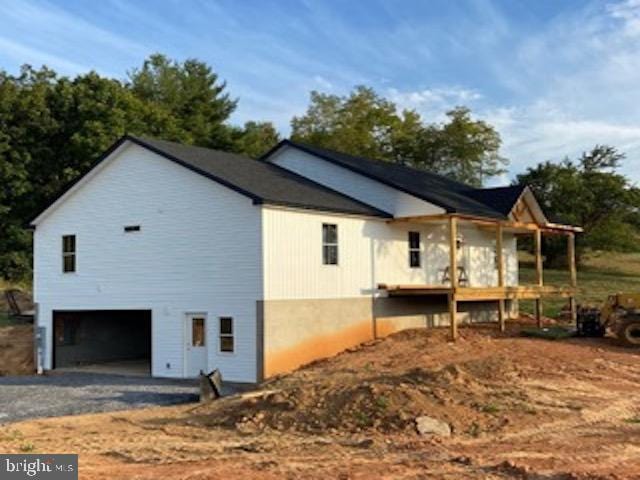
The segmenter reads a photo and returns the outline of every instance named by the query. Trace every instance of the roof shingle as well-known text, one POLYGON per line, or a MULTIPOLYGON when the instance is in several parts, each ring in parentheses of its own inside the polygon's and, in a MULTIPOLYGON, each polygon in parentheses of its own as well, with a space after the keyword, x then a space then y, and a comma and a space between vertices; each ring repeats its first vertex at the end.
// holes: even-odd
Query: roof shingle
POLYGON ((261 157, 265 160, 271 153, 284 145, 288 145, 324 159, 340 166, 388 185, 441 207, 449 213, 459 213, 499 219, 505 219, 517 199, 516 192, 523 190, 522 186, 479 189, 437 174, 402 165, 350 155, 343 153, 298 142, 284 140, 270 152, 261 157), (509 203, 513 198, 513 203, 509 203))
POLYGON ((391 217, 390 213, 378 209, 326 187, 278 166, 240 155, 216 150, 155 139, 131 136, 124 137, 131 141, 229 187, 253 199, 254 203, 262 203, 326 211, 382 217, 391 217))

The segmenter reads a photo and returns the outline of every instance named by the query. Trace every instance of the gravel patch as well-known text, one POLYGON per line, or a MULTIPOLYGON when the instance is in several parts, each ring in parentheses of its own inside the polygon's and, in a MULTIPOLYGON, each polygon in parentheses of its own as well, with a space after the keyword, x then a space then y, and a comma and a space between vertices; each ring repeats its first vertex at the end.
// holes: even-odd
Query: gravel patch
POLYGON ((165 379, 116 375, 73 372, 44 376, 20 376, 0 377, 0 423, 8 423, 25 419, 104 412, 196 402, 199 398, 199 385, 197 380, 165 379))

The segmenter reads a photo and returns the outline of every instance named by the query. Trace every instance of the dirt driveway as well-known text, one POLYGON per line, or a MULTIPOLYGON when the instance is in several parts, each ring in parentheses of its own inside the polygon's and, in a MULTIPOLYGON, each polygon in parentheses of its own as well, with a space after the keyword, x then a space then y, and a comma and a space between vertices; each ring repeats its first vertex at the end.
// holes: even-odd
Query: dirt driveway
MULTIPOLYGON (((447 329, 405 331, 265 382, 256 391, 205 404, 184 405, 15 422, 0 430, 0 451, 8 453, 62 451, 79 454, 81 480, 124 479, 152 480, 169 477, 173 480, 256 479, 378 479, 577 480, 617 480, 640 479, 640 352, 617 346, 608 339, 575 339, 556 342, 520 337, 517 324, 510 325, 508 331, 501 335, 494 326, 461 328, 459 342, 449 342, 447 329), (415 420, 423 414, 450 425, 451 436, 419 435, 415 420)), ((109 387, 116 399, 129 396, 126 386, 109 387)), ((130 385, 131 392, 140 392, 141 386, 130 385)), ((0 396, 7 387, 0 384, 0 396)))
POLYGON ((154 406, 164 406, 198 401, 198 389, 196 380, 176 380, 114 375, 70 372, 48 376, 16 376, 0 377, 0 424, 27 419, 124 410, 154 406))

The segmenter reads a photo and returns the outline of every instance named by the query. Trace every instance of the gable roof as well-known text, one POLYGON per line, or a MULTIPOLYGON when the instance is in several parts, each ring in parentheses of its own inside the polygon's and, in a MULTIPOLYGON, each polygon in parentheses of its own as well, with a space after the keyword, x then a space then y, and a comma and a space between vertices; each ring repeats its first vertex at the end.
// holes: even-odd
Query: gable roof
POLYGON ((117 148, 128 141, 147 149, 163 157, 225 186, 249 198, 256 204, 266 204, 341 213, 392 218, 391 214, 357 200, 276 165, 256 160, 240 155, 206 148, 187 145, 156 139, 126 135, 120 139, 102 155, 89 171, 70 185, 45 209, 30 223, 33 224, 68 192, 86 177, 88 173, 109 157, 117 148))
POLYGON ((526 185, 513 185, 515 186, 497 187, 493 188, 475 189, 467 191, 466 195, 480 202, 489 206, 493 209, 505 216, 509 215, 512 209, 526 188, 526 185))
POLYGON ((506 206, 510 200, 517 201, 516 191, 525 187, 503 187, 495 189, 479 189, 434 173, 402 165, 351 155, 290 140, 284 140, 260 158, 264 161, 283 146, 290 146, 397 189, 443 208, 449 213, 456 213, 500 219, 505 219, 508 215, 513 204, 506 206))

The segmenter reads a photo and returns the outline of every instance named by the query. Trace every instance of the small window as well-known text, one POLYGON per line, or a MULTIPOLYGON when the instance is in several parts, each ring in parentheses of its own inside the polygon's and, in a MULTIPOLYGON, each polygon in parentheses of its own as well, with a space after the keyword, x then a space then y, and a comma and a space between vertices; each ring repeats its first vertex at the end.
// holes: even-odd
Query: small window
POLYGON ((193 317, 192 320, 192 347, 205 347, 205 319, 202 317, 193 317))
POLYGON ((411 268, 419 268, 421 265, 421 256, 420 237, 420 233, 413 231, 408 232, 409 252, 409 263, 411 268))
POLYGON ((322 224, 322 230, 323 264, 326 265, 338 265, 338 233, 336 224, 322 224))
POLYGON ((76 271, 76 235, 64 235, 62 238, 62 251, 63 269, 63 273, 72 273, 76 271))
POLYGON ((124 228, 124 232, 126 233, 135 232, 139 232, 140 230, 140 225, 131 225, 129 226, 125 226, 124 228))
POLYGON ((233 322, 233 318, 229 317, 222 317, 219 319, 220 335, 219 333, 220 343, 220 352, 234 352, 234 343, 233 322))

